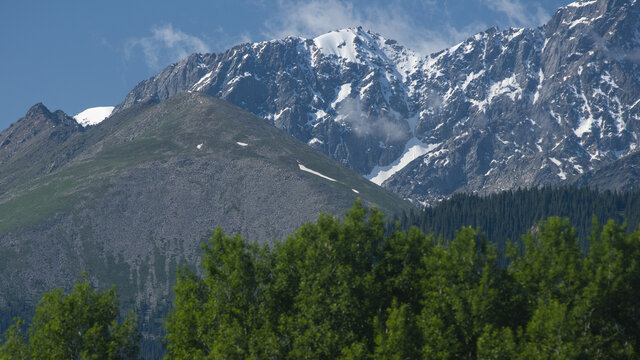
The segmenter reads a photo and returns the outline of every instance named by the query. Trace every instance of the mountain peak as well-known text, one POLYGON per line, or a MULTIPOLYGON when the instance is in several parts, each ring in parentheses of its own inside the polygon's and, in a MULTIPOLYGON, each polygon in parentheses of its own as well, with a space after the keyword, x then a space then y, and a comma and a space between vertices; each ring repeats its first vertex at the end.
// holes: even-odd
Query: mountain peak
POLYGON ((603 18, 607 14, 613 14, 613 11, 624 9, 636 5, 636 0, 578 0, 558 9, 556 14, 561 16, 564 24, 572 28, 576 26, 579 22, 587 23, 595 19, 603 18))
POLYGON ((609 8, 614 8, 629 4, 634 6, 637 1, 635 0, 577 0, 559 9, 590 7, 594 5, 598 5, 605 4, 609 8))
POLYGON ((34 117, 40 115, 49 116, 52 114, 49 110, 43 103, 39 102, 31 107, 27 112, 25 116, 26 117, 34 117))
POLYGON ((27 125, 25 126, 34 126, 39 127, 52 125, 50 126, 63 125, 71 128, 75 128, 79 127, 75 120, 67 115, 64 111, 60 110, 51 111, 43 104, 40 102, 31 107, 19 122, 27 125), (47 124, 49 125, 42 125, 47 124))
POLYGON ((578 7, 582 7, 591 5, 597 3, 597 0, 577 0, 579 1, 575 1, 565 6, 564 8, 578 7))
POLYGON ((347 61, 357 63, 361 61, 358 58, 358 46, 362 41, 361 37, 366 34, 362 27, 355 28, 347 28, 333 31, 319 36, 313 39, 315 45, 323 54, 329 56, 334 55, 347 61))
POLYGON ((371 68, 376 68, 383 67, 388 69, 395 68, 400 72, 396 75, 406 76, 408 72, 412 72, 420 57, 413 51, 404 47, 396 41, 387 39, 376 33, 365 29, 361 26, 335 30, 319 36, 311 40, 313 49, 314 57, 321 54, 328 58, 334 58, 346 65, 352 63, 369 66, 371 68))

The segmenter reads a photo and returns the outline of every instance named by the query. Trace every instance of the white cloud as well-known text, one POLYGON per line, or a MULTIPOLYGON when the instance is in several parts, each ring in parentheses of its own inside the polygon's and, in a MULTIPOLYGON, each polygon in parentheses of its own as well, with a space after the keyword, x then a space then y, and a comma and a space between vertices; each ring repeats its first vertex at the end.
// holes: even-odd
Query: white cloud
POLYGON ((174 29, 171 24, 158 27, 152 27, 150 36, 132 39, 130 39, 126 42, 124 51, 126 59, 131 59, 137 49, 141 50, 147 64, 151 68, 155 70, 172 62, 175 62, 193 53, 203 53, 210 52, 210 48, 205 41, 195 36, 184 33, 178 29, 174 29))
POLYGON ((386 141, 396 142, 408 139, 411 130, 403 123, 387 115, 371 115, 366 112, 358 98, 347 98, 336 107, 337 115, 341 122, 349 123, 350 127, 358 137, 374 136, 378 138, 385 138, 386 141))
POLYGON ((536 27, 541 25, 547 21, 551 17, 539 4, 526 6, 522 4, 519 0, 485 0, 486 6, 495 11, 505 14, 512 26, 521 27, 536 27), (534 6, 534 9, 533 9, 529 6, 534 6))
POLYGON ((389 2, 384 5, 376 5, 355 7, 350 3, 343 0, 313 0, 305 2, 298 2, 291 0, 280 0, 278 4, 278 18, 266 19, 265 24, 265 35, 271 38, 280 38, 291 36, 313 37, 334 30, 349 27, 360 26, 379 33, 386 38, 395 40, 421 54, 428 54, 448 47, 487 27, 481 23, 473 23, 462 29, 458 29, 451 25, 440 26, 438 30, 429 29, 415 14, 408 13, 407 7, 396 1, 389 2))

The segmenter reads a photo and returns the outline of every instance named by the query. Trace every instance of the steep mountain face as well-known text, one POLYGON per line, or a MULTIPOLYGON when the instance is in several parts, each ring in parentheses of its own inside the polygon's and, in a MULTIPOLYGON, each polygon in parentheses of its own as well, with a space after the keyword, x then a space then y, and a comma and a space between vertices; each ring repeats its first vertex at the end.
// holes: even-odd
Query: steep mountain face
MULTIPOLYGON (((240 233, 248 240, 262 243, 285 237, 303 223, 315 220, 321 211, 341 215, 359 196, 367 205, 379 207, 389 214, 412 209, 411 205, 258 118, 224 101, 197 93, 182 93, 162 103, 145 102, 135 105, 59 144, 49 144, 50 160, 65 159, 64 165, 4 188, 0 203, 0 326, 17 311, 13 306, 28 308, 42 293, 56 286, 69 286, 85 269, 99 286, 115 284, 125 305, 138 307, 147 331, 158 321, 157 313, 169 304, 177 266, 184 263, 194 268, 199 259, 200 243, 219 225, 228 233, 240 233), (76 149, 70 158, 68 149, 76 149)), ((20 123, 31 119, 33 125, 50 126, 43 115, 32 116, 32 110, 20 123)), ((0 162, 0 177, 10 176, 0 162)), ((49 114, 41 105, 36 108, 43 114, 49 114)))
POLYGON ((459 191, 476 192, 490 192, 524 186, 559 183, 604 165, 636 150, 638 144, 640 87, 637 60, 630 55, 640 50, 638 32, 640 3, 626 1, 599 0, 572 3, 558 10, 548 24, 538 29, 512 29, 502 32, 492 29, 443 52, 429 56, 415 82, 415 98, 421 115, 416 130, 429 143, 437 144, 436 148, 400 171, 385 184, 388 188, 416 199, 427 200, 459 191), (431 96, 422 96, 430 90, 431 96))
POLYGON ((362 174, 370 172, 377 164, 391 162, 401 154, 414 126, 404 81, 418 57, 395 42, 359 28, 331 32, 314 39, 289 38, 260 43, 239 45, 220 54, 193 55, 176 64, 170 66, 156 76, 136 86, 114 112, 146 99, 161 101, 178 92, 188 90, 201 92, 227 100, 257 115, 362 174))
POLYGON ((630 0, 593 0, 574 2, 558 10, 549 22, 540 28, 499 30, 492 28, 442 52, 421 57, 393 41, 359 28, 336 31, 311 39, 291 38, 238 46, 219 54, 194 54, 134 88, 115 112, 147 99, 161 101, 182 90, 199 91, 225 99, 246 109, 380 184, 415 202, 430 203, 456 192, 490 192, 522 186, 560 183, 600 167, 635 151, 638 145, 640 84, 638 65, 640 57, 640 4, 630 0))
MULTIPOLYGON (((52 170, 60 165, 54 162, 45 161, 54 150, 58 149, 60 145, 78 134, 83 132, 83 128, 75 120, 59 110, 52 113, 42 104, 40 103, 35 105, 27 112, 25 116, 0 133, 0 167, 2 171, 0 177, 0 196, 5 191, 7 186, 14 183, 25 175, 31 176, 52 170)), ((64 161, 64 157, 59 160, 64 161)))
POLYGON ((614 161, 592 171, 586 172, 572 180, 572 184, 579 186, 588 186, 602 190, 620 191, 625 192, 637 189, 640 177, 640 152, 637 151, 614 161))

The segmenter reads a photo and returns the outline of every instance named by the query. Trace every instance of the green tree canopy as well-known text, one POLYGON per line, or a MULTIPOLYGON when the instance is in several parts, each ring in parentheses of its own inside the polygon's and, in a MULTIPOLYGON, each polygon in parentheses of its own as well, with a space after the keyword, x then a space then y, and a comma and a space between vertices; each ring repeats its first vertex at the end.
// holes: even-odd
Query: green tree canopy
POLYGON ((25 332, 25 323, 18 319, 4 334, 4 340, 0 346, 0 359, 114 359, 137 359, 139 336, 135 314, 131 313, 128 317, 118 323, 119 311, 118 298, 114 288, 101 292, 96 291, 85 279, 81 279, 74 286, 71 292, 66 295, 60 287, 44 294, 37 306, 31 323, 25 332))
POLYGON ((202 276, 186 269, 181 270, 176 288, 176 301, 167 323, 167 359, 588 359, 637 358, 640 345, 640 311, 636 301, 640 296, 640 232, 629 233, 612 221, 601 227, 595 222, 585 251, 568 219, 553 217, 539 223, 503 254, 478 231, 464 226, 450 239, 426 235, 416 228, 386 232, 382 216, 377 210, 367 210, 358 201, 342 220, 322 214, 315 223, 305 224, 285 240, 263 248, 244 242, 239 236, 228 237, 219 229, 203 247, 202 276), (499 259, 506 259, 509 265, 500 265, 499 259))

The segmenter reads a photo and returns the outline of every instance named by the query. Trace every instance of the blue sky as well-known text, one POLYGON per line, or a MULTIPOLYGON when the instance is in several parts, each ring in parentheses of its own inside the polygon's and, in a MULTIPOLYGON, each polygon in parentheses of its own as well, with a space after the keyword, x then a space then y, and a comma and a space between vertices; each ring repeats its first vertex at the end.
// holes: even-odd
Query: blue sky
POLYGON ((131 0, 89 1, 25 1, 3 1, 0 5, 0 78, 2 92, 0 96, 0 130, 19 119, 35 103, 42 102, 51 110, 61 109, 71 116, 89 107, 116 105, 134 85, 158 72, 167 65, 193 52, 218 52, 241 42, 269 40, 289 35, 310 37, 339 28, 360 25, 424 54, 450 46, 477 32, 495 25, 502 29, 510 27, 535 27, 547 21, 557 8, 569 4, 571 0, 543 0, 534 2, 526 0, 364 0, 360 1, 328 0, 297 1, 293 0, 177 1, 160 0, 149 2, 131 0))

